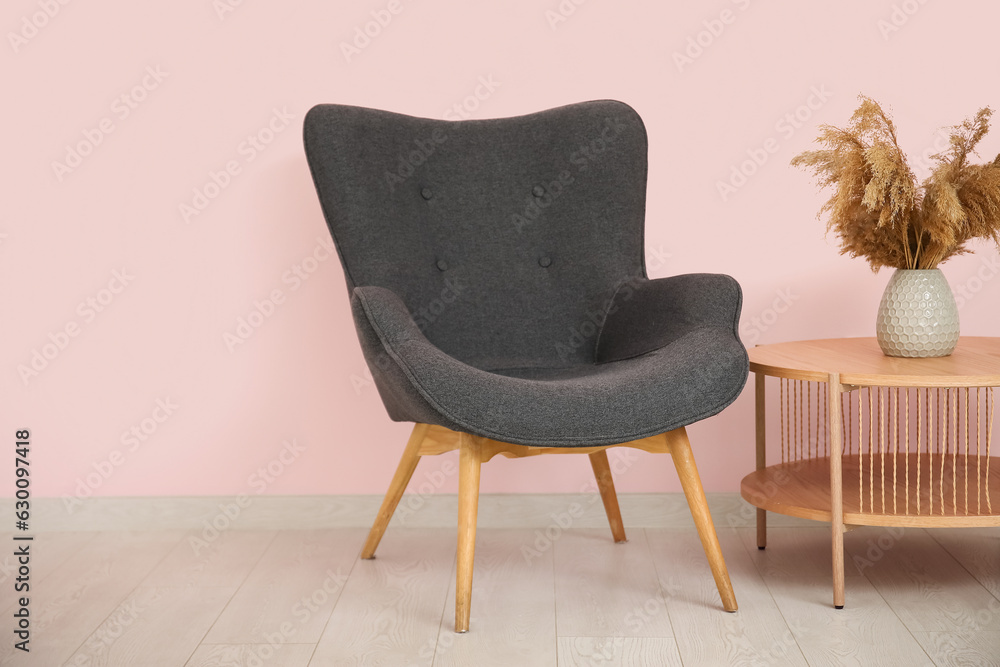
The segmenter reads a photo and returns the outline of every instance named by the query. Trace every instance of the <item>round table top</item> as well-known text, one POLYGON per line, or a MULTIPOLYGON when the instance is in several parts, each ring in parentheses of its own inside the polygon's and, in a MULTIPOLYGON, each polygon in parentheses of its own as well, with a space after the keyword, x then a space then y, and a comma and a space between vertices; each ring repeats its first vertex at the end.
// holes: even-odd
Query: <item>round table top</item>
POLYGON ((901 358, 885 356, 874 337, 868 338, 847 338, 786 342, 759 346, 749 349, 750 370, 756 373, 794 379, 823 382, 828 380, 830 373, 839 373, 841 384, 873 386, 952 387, 1000 386, 1000 337, 961 337, 955 350, 950 356, 933 358, 901 358))

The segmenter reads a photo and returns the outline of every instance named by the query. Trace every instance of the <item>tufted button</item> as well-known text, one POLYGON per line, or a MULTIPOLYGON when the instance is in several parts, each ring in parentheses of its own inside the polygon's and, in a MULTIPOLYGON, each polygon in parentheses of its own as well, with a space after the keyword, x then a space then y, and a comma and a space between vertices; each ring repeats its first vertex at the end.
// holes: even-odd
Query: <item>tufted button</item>
POLYGON ((425 187, 421 189, 420 193, 423 199, 429 200, 433 197, 433 193, 430 189, 425 187))
POLYGON ((445 271, 448 269, 448 265, 446 261, 442 259, 438 259, 436 263, 436 267, 441 271, 445 271))
POLYGON ((536 197, 541 197, 545 195, 545 190, 543 186, 539 185, 535 185, 532 189, 532 194, 536 197))
POLYGON ((552 262, 550 256, 542 256, 538 261, 539 265, 543 268, 548 268, 552 262))

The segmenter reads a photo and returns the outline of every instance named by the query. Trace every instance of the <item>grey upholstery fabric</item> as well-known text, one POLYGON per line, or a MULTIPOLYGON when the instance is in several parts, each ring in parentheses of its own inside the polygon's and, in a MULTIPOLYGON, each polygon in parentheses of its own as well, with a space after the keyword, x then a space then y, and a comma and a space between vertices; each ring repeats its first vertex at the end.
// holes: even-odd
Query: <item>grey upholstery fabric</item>
POLYGON ((628 105, 612 101, 594 101, 514 118, 448 122, 342 105, 318 105, 307 114, 304 129, 306 153, 324 213, 344 267, 362 349, 391 419, 437 424, 517 444, 545 446, 585 446, 622 442, 667 431, 717 413, 734 400, 746 381, 749 363, 736 331, 742 296, 737 282, 726 276, 701 274, 646 280, 643 253, 646 174, 646 134, 641 119, 628 105))

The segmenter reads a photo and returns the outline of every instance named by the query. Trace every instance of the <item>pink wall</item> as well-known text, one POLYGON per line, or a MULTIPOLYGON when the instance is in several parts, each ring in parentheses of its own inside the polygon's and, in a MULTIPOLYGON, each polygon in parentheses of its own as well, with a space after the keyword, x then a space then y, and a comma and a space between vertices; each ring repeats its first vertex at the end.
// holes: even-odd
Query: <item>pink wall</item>
MULTIPOLYGON (((985 104, 1000 108, 995 41, 1000 8, 991 0, 958 3, 878 0, 826 3, 744 0, 678 3, 559 0, 483 3, 449 0, 339 2, 234 0, 161 3, 10 0, 3 6, 3 210, 0 217, 0 311, 4 314, 0 400, 0 438, 12 445, 15 427, 33 430, 33 484, 36 495, 314 494, 383 493, 409 429, 388 421, 366 371, 353 330, 340 267, 325 249, 328 236, 306 168, 300 139, 303 114, 316 102, 341 102, 436 117, 516 115, 584 99, 617 98, 634 105, 649 127, 650 157, 647 240, 653 277, 696 271, 730 272, 746 291, 742 329, 747 345, 811 337, 872 335, 875 309, 889 273, 871 274, 864 262, 841 257, 814 216, 824 197, 787 161, 812 143, 818 123, 845 123, 861 91, 893 107, 905 148, 914 156, 933 146, 936 128, 961 121, 985 104), (246 340, 234 345, 238 322, 274 293, 280 298, 246 340), (760 164, 723 197, 718 186, 755 155, 760 164), (21 376, 37 350, 51 355, 37 375, 21 376), (342 47, 366 29, 376 34, 351 51, 342 47)), ((732 492, 753 464, 752 397, 748 390, 726 413, 690 429, 707 489, 732 492)), ((998 334, 999 267, 996 249, 985 248, 944 265, 951 284, 968 292, 961 314, 964 334, 998 334)), ((484 471, 485 492, 572 492, 592 478, 585 457, 493 461, 484 471)), ((619 491, 676 491, 678 487, 670 461, 631 453, 617 461, 619 491)), ((456 489, 452 458, 442 457, 419 468, 415 479, 427 489, 456 489)), ((983 143, 983 158, 1000 151, 1000 128, 983 143)), ((0 497, 14 494, 10 477, 0 480, 0 497)))

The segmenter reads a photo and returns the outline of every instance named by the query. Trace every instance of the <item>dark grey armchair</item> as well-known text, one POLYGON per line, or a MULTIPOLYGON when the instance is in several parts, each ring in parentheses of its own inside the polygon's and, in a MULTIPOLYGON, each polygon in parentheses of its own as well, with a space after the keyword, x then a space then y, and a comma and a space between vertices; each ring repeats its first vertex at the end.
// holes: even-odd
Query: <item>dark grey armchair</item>
POLYGON ((643 239, 647 169, 647 137, 637 112, 618 101, 592 101, 513 118, 449 122, 343 105, 318 105, 308 112, 304 126, 305 147, 314 182, 346 275, 353 315, 364 355, 390 418, 416 424, 361 556, 371 558, 421 456, 460 449, 456 631, 465 632, 469 625, 480 466, 496 454, 589 453, 615 541, 626 541, 605 449, 621 444, 672 455, 726 610, 736 611, 736 603, 684 427, 721 411, 739 395, 748 375, 748 359, 737 333, 742 293, 736 281, 725 275, 695 274, 648 281, 644 264, 643 239))

